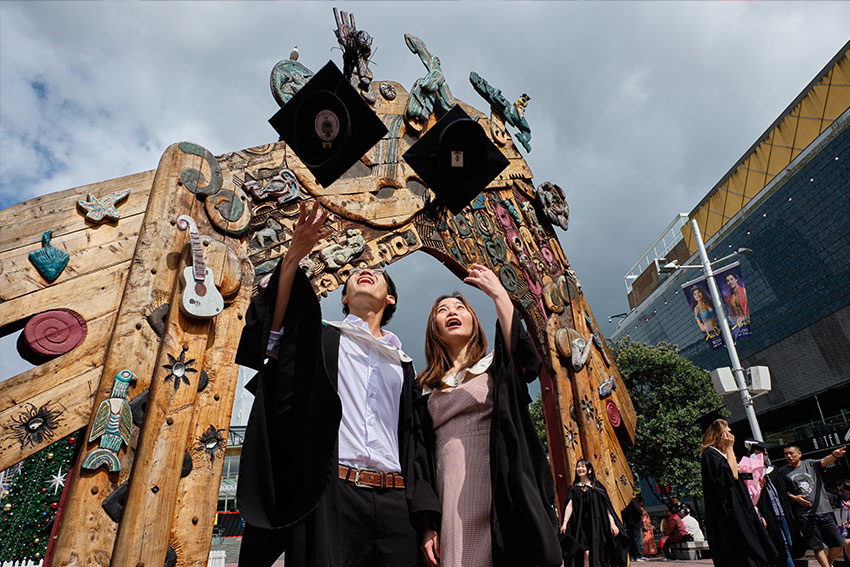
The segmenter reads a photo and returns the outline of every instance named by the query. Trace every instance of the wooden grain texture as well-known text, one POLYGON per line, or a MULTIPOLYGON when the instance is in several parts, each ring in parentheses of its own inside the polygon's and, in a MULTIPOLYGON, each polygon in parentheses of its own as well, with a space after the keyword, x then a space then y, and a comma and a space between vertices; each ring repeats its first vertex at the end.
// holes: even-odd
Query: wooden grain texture
POLYGON ((89 370, 102 366, 105 352, 104 346, 110 335, 115 317, 115 312, 87 321, 88 332, 84 341, 70 352, 23 372, 0 383, 0 410, 25 401, 89 370))
MULTIPOLYGON (((186 316, 178 309, 171 309, 162 343, 154 369, 145 423, 140 435, 123 518, 119 527, 113 554, 113 563, 119 565, 159 565, 166 559, 171 521, 175 514, 183 456, 192 429, 200 370, 215 371, 217 367, 203 367, 208 343, 217 333, 213 328, 221 314, 214 319, 194 319, 186 316), (187 372, 185 382, 171 372, 175 359, 185 361, 195 372, 187 372)), ((224 241, 225 237, 213 229, 199 202, 190 205, 200 233, 211 240, 224 241)), ((209 253, 226 249, 204 246, 205 264, 215 272, 221 271, 228 260, 226 253, 209 253)), ((180 272, 192 258, 186 245, 180 265, 180 272)), ((174 281, 171 304, 174 305, 180 292, 179 283, 174 281)), ((192 154, 184 154, 183 165, 174 172, 190 167, 192 154)), ((225 318, 241 316, 231 305, 225 318)), ((155 185, 151 200, 156 198, 159 187, 155 185)), ((221 340, 228 339, 225 332, 221 340)))
MULTIPOLYGON (((191 212, 198 200, 175 181, 187 163, 196 168, 201 166, 201 158, 196 156, 189 158, 174 144, 164 152, 156 173, 123 294, 105 359, 103 375, 90 411, 109 395, 115 374, 128 366, 139 377, 127 393, 130 400, 149 388, 158 358, 160 341, 145 319, 146 315, 161 304, 170 301, 177 275, 178 262, 187 236, 175 228, 177 214, 191 212)), ((95 471, 80 470, 79 464, 60 528, 50 566, 63 566, 97 564, 112 557, 117 527, 101 508, 102 500, 129 477, 135 456, 135 445, 132 439, 131 444, 121 450, 122 472, 109 474, 102 469, 95 471)), ((87 443, 85 451, 96 447, 96 443, 87 443)))
POLYGON ((121 189, 131 189, 129 196, 117 206, 122 219, 144 212, 155 172, 151 170, 40 196, 12 206, 0 211, 0 253, 4 253, 15 248, 40 243, 44 230, 54 230, 54 236, 58 237, 93 226, 78 209, 76 203, 78 199, 85 199, 89 192, 99 197, 121 189))
POLYGON ((0 411, 0 470, 4 470, 42 448, 74 432, 87 423, 91 410, 90 405, 101 374, 102 367, 96 367, 61 383, 48 390, 36 394, 19 403, 0 411), (59 413, 55 428, 51 429, 51 436, 39 444, 31 444, 26 441, 26 436, 22 435, 26 426, 22 421, 22 416, 27 415, 29 410, 44 407, 59 413))
MULTIPOLYGON (((68 308, 77 312, 87 321, 117 310, 131 262, 126 261, 100 270, 91 272, 81 277, 30 293, 5 302, 0 302, 0 326, 4 326, 26 318, 32 315, 53 309, 68 308)), ((4 387, 0 383, 0 390, 4 387)))
POLYGON ((21 246, 5 252, 0 253, 0 263, 3 267, 0 279, 0 301, 7 301, 28 293, 59 284, 128 260, 132 255, 143 215, 137 214, 127 218, 120 219, 117 224, 104 224, 58 236, 55 233, 50 245, 65 250, 70 256, 67 267, 54 282, 49 282, 40 276, 27 256, 31 251, 41 248, 41 243, 21 246))
POLYGON ((239 368, 234 362, 238 338, 243 326, 242 316, 250 302, 253 277, 253 268, 243 252, 242 283, 238 297, 225 311, 214 320, 214 341, 204 353, 203 366, 210 376, 210 384, 198 395, 194 405, 191 431, 184 449, 192 456, 193 464, 192 472, 186 477, 179 480, 174 516, 168 540, 176 544, 179 565, 203 567, 207 564, 221 480, 224 451, 223 444, 211 453, 205 451, 201 438, 209 428, 220 431, 220 435, 226 442, 239 368))

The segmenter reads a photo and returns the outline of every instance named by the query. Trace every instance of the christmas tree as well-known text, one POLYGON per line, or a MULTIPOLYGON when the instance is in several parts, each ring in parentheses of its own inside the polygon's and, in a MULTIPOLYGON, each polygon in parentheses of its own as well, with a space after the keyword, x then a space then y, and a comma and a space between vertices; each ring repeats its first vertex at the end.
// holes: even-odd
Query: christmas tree
POLYGON ((8 485, 8 492, 0 497, 0 560, 38 560, 44 556, 54 520, 64 488, 66 476, 75 454, 78 432, 49 446, 21 462, 20 470, 8 485))

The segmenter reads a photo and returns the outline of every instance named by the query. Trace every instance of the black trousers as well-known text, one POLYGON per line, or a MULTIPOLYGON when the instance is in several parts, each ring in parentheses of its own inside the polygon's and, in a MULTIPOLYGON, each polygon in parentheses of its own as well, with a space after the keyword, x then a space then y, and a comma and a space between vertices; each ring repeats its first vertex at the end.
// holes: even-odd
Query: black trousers
POLYGON ((269 530, 246 524, 240 550, 239 567, 269 567, 285 552, 285 567, 416 567, 418 560, 418 536, 411 522, 404 490, 363 488, 346 481, 334 479, 314 512, 303 522, 293 527, 269 530))

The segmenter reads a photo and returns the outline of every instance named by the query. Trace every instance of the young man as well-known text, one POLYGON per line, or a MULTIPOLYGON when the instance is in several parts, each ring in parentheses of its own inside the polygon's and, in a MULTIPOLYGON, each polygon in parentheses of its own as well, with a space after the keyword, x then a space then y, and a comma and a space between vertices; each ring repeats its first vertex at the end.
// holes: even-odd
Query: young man
POLYGON ((383 270, 353 270, 343 289, 343 311, 348 315, 343 322, 322 322, 319 302, 299 263, 328 232, 321 228, 328 215, 315 205, 308 215, 304 203, 288 249, 268 285, 251 303, 236 359, 238 363, 261 370, 247 386, 255 395, 242 452, 237 499, 246 523, 240 554, 240 567, 270 567, 283 551, 287 567, 343 567, 358 566, 407 567, 417 563, 418 538, 409 513, 409 502, 417 502, 417 509, 440 510, 435 494, 413 486, 412 462, 419 443, 415 440, 412 407, 416 391, 412 361, 401 349, 398 337, 382 329, 394 312, 397 296, 393 282, 383 270))
POLYGON ((782 468, 788 489, 787 495, 791 499, 795 514, 808 543, 808 548, 814 551, 815 556, 821 567, 830 567, 841 552, 843 542, 828 499, 823 486, 821 469, 830 465, 845 455, 845 447, 840 447, 822 459, 813 459, 801 460, 802 453, 796 444, 788 444, 783 451, 788 467, 782 468))

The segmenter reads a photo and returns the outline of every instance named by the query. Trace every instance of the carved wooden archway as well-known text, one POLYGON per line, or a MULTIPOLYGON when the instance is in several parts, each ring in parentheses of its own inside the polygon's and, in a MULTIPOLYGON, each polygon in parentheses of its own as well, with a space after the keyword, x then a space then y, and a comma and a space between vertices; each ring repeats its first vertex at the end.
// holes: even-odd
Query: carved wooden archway
MULTIPOLYGON (((87 322, 87 334, 75 349, 0 384, 0 471, 46 446, 50 441, 23 444, 16 435, 17 418, 30 407, 52 406, 60 417, 51 432, 56 439, 87 426, 86 440, 97 421, 99 404, 112 396, 116 374, 127 368, 135 375, 124 396, 134 408, 131 435, 115 452, 121 470, 83 469, 79 458, 62 502, 62 518, 51 545, 51 565, 159 565, 176 559, 180 565, 206 565, 221 476, 222 458, 237 379, 234 354, 247 304, 287 246, 300 202, 316 200, 333 213, 329 222, 336 231, 312 252, 308 269, 318 294, 336 289, 352 268, 387 265, 420 250, 436 257, 459 276, 472 261, 490 266, 500 277, 534 337, 546 363, 540 378, 553 472, 561 505, 577 458, 590 457, 618 510, 629 502, 635 491, 621 444, 634 440, 635 418, 632 403, 602 339, 582 289, 546 216, 550 187, 534 188, 530 171, 498 116, 488 116, 457 100, 477 120, 511 163, 462 213, 454 215, 435 205, 433 194, 399 156, 435 121, 413 125, 404 119, 409 93, 398 82, 373 82, 374 110, 387 126, 389 133, 338 181, 323 189, 283 141, 215 157, 202 147, 187 142, 171 145, 155 170, 46 196, 0 211, 0 226, 10 226, 12 217, 32 219, 13 235, 7 231, 0 238, 3 286, 0 321, 4 327, 51 309, 69 308, 87 322), (226 304, 213 318, 197 319, 176 308, 181 300, 180 275, 191 262, 189 236, 176 225, 181 213, 197 221, 201 249, 226 304), (90 193, 99 198, 127 188, 131 191, 112 223, 98 224, 74 210, 74 202, 90 193), (47 229, 53 230, 53 246, 71 254, 65 269, 49 283, 28 260, 47 229)), ((90 454, 100 446, 97 438, 83 445, 81 455, 90 454)))

